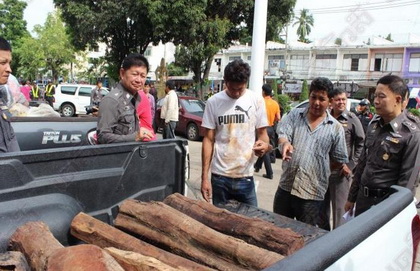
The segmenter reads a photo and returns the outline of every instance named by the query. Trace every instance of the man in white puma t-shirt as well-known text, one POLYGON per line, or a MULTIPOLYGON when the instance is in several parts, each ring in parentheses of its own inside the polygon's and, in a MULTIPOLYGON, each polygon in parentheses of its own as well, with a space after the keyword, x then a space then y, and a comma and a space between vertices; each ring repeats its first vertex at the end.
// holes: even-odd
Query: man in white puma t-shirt
POLYGON ((226 86, 225 90, 214 95, 207 101, 202 124, 206 130, 202 145, 202 177, 201 190, 203 198, 207 201, 211 199, 215 205, 222 204, 232 199, 252 205, 257 206, 257 201, 253 176, 254 169, 253 165, 258 157, 272 150, 266 130, 268 124, 264 100, 260 92, 256 93, 246 88, 250 73, 250 66, 241 60, 235 60, 226 66, 224 73, 224 78, 226 86), (211 164, 211 185, 208 177, 211 164))

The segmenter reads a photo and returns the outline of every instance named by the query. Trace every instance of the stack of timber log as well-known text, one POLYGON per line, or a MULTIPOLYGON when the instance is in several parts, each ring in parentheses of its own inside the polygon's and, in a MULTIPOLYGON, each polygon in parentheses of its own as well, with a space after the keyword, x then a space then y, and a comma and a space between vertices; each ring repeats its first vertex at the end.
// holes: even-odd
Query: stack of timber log
POLYGON ((98 270, 129 271, 152 270, 160 271, 183 270, 203 271, 212 270, 261 270, 270 266, 296 251, 304 245, 303 237, 289 229, 280 228, 269 222, 232 213, 203 201, 189 199, 179 194, 173 194, 161 202, 142 202, 134 200, 126 200, 121 205, 113 226, 107 224, 84 213, 79 213, 71 223, 70 234, 85 243, 66 247, 60 244, 50 231, 47 225, 40 221, 29 222, 18 228, 9 240, 9 250, 14 251, 0 254, 0 268, 13 265, 14 269, 3 269, 5 270, 24 271, 28 270, 43 271, 98 270))

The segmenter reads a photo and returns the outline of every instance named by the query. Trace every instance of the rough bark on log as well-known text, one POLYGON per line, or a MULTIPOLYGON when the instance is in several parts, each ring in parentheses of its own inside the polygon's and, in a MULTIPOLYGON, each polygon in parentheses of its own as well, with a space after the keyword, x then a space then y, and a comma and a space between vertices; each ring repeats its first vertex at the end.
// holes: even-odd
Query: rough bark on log
POLYGON ((11 237, 9 241, 9 250, 14 250, 22 252, 25 256, 32 270, 40 271, 44 271, 48 257, 56 250, 63 247, 54 236, 53 236, 45 222, 37 221, 35 222, 29 222, 19 227, 11 237))
POLYGON ((280 228, 273 224, 258 218, 252 218, 236 214, 224 209, 215 206, 204 201, 190 199, 178 193, 168 196, 164 201, 164 203, 218 231, 241 239, 249 243, 287 256, 304 246, 304 241, 303 236, 287 228, 280 228))
POLYGON ((9 251, 4 253, 0 254, 0 271, 30 271, 30 268, 27 262, 25 257, 21 252, 13 251, 9 251))
POLYGON ((58 249, 51 254, 47 261, 47 271, 68 271, 72 270, 83 271, 124 271, 124 270, 115 259, 104 250, 94 245, 85 244, 73 246, 58 249))
POLYGON ((183 268, 184 270, 203 271, 212 270, 206 266, 199 264, 151 245, 124 232, 92 217, 84 213, 79 213, 73 220, 71 224, 71 234, 84 242, 96 245, 102 248, 110 247, 114 247, 122 250, 131 251, 147 256, 155 258, 175 268, 183 268))
POLYGON ((117 227, 135 234, 140 237, 150 240, 170 249, 175 253, 220 270, 260 270, 265 268, 284 258, 282 255, 260 248, 233 237, 218 232, 210 228, 173 208, 161 202, 140 202, 133 200, 125 200, 120 207, 120 211, 114 223, 117 227))
POLYGON ((180 269, 172 267, 152 257, 145 256, 135 252, 129 251, 120 250, 115 248, 104 248, 110 255, 116 259, 119 264, 123 267, 125 271, 180 271, 186 269, 180 269))

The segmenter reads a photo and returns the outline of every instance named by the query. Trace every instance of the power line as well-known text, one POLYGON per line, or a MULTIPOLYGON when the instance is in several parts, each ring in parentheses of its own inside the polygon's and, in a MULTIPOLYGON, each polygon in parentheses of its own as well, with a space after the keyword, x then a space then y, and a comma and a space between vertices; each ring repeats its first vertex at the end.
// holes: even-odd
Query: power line
POLYGON ((409 6, 416 5, 420 4, 418 0, 409 0, 411 1, 397 2, 378 2, 369 4, 357 5, 352 5, 337 7, 324 8, 314 9, 309 9, 309 11, 313 14, 333 14, 349 12, 360 11, 376 10, 383 9, 395 8, 409 6))

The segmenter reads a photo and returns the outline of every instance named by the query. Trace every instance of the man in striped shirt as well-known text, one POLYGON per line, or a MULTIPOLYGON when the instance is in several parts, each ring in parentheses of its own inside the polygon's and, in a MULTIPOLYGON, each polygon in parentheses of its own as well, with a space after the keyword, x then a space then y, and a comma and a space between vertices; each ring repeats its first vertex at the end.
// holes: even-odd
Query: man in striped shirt
POLYGON ((330 159, 344 166, 348 161, 344 131, 340 123, 327 111, 329 104, 328 93, 333 90, 333 85, 329 79, 320 77, 315 79, 311 82, 309 97, 309 107, 305 109, 294 109, 280 123, 277 129, 279 146, 283 159, 282 167, 283 171, 275 197, 273 207, 274 212, 313 225, 318 225, 323 200, 328 187, 328 181, 330 174, 330 159))

